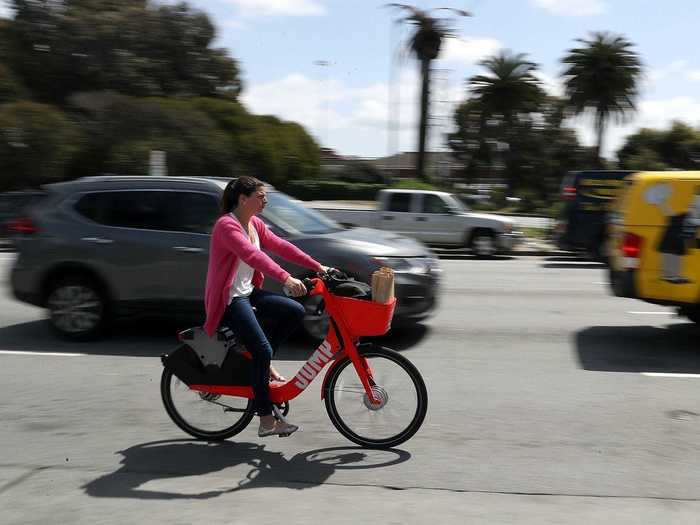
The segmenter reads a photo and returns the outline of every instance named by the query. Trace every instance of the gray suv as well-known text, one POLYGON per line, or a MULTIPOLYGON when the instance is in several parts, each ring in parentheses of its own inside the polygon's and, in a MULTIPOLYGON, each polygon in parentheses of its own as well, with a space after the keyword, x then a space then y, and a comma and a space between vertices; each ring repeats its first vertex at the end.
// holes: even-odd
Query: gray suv
MULTIPOLYGON (((22 234, 16 238, 18 256, 11 274, 11 286, 16 299, 49 309, 51 326, 62 335, 79 340, 95 338, 115 319, 147 315, 203 320, 203 297, 211 229, 218 215, 218 203, 228 180, 211 178, 124 176, 99 176, 44 186, 47 195, 22 218, 22 234)), ((395 269, 397 304, 395 324, 425 319, 435 307, 440 271, 438 262, 427 248, 417 241, 391 233, 364 228, 346 229, 273 188, 268 188, 268 205, 261 217, 276 234, 288 240, 322 263, 342 270, 362 281, 369 282, 371 273, 381 266, 389 266, 395 269)), ((319 310, 316 298, 305 299, 306 315, 304 328, 314 339, 324 336, 328 320, 319 310)), ((287 271, 299 278, 308 277, 308 270, 277 260, 287 271)), ((280 291, 279 283, 266 278, 265 288, 280 291)))

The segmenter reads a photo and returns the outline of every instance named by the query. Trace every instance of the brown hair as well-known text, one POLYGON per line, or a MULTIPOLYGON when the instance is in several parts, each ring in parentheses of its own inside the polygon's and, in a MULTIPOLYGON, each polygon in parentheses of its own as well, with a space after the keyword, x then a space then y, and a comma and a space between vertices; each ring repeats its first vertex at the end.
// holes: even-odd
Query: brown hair
POLYGON ((249 196, 259 188, 264 186, 264 183, 254 177, 246 176, 242 176, 236 179, 233 179, 227 184, 220 202, 220 213, 223 215, 232 212, 238 205, 240 195, 249 196))

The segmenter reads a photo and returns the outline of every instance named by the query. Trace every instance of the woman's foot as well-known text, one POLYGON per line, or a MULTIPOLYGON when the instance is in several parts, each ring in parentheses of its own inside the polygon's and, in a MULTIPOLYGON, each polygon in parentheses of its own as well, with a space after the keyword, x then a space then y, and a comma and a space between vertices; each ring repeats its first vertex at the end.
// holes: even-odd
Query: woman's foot
POLYGON ((274 435, 283 435, 287 436, 293 433, 299 429, 299 427, 285 421, 279 421, 274 418, 274 416, 264 416, 260 418, 260 424, 258 432, 258 437, 264 437, 274 435))
POLYGON ((270 381, 282 382, 286 382, 286 378, 279 373, 271 364, 270 367, 270 381))

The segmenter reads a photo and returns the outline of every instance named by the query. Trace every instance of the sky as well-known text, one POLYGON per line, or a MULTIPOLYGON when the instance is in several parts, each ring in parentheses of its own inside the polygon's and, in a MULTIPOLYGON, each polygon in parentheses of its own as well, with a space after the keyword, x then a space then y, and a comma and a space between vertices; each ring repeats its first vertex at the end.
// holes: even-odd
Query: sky
MULTIPOLYGON (((240 64, 244 85, 242 101, 255 114, 270 114, 301 123, 323 145, 345 155, 376 157, 416 149, 417 100, 419 88, 418 64, 404 49, 410 27, 396 22, 402 13, 386 6, 386 1, 360 0, 191 0, 187 3, 207 13, 219 31, 214 46, 225 47, 240 64)), ((412 0, 412 5, 423 9, 449 7, 468 10, 474 16, 455 20, 454 28, 458 38, 446 40, 440 58, 435 63, 432 103, 431 150, 446 150, 444 136, 451 128, 451 116, 455 105, 467 98, 466 79, 481 72, 479 61, 503 49, 525 54, 539 65, 540 77, 549 93, 561 94, 561 57, 592 31, 608 31, 623 35, 634 44, 646 69, 636 112, 627 122, 613 125, 607 133, 603 153, 611 159, 629 134, 641 127, 667 128, 674 118, 700 127, 700 62, 694 40, 700 13, 698 0, 484 0, 412 0)), ((590 120, 581 116, 570 122, 585 145, 594 142, 590 120)), ((5 7, 0 0, 0 16, 5 7)))

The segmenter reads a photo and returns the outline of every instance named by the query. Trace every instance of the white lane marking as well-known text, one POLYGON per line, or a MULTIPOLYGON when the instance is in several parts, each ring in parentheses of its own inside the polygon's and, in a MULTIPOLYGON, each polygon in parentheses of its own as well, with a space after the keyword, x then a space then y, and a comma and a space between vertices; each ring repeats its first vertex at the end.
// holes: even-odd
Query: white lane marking
POLYGON ((640 315, 675 315, 675 312, 663 311, 664 312, 658 311, 628 311, 627 313, 631 314, 640 315))
POLYGON ((0 350, 0 354, 11 355, 22 355, 45 356, 73 357, 87 356, 89 354, 75 353, 66 353, 52 352, 30 351, 18 351, 0 350))
POLYGON ((642 372, 641 375, 652 377, 662 377, 683 378, 700 378, 700 374, 680 373, 662 373, 642 372))

